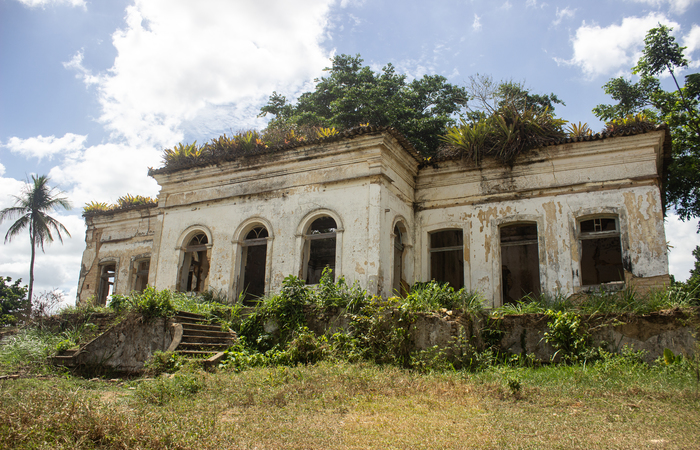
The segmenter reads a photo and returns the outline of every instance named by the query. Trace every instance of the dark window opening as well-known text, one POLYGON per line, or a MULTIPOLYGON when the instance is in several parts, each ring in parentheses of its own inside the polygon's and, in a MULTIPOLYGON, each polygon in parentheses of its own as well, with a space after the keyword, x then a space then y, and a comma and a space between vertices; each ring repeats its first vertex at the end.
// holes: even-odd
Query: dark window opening
POLYGON ((242 295, 244 304, 255 304, 258 299, 264 296, 265 292, 265 283, 268 230, 264 227, 256 227, 248 233, 243 243, 242 254, 243 267, 241 296, 242 295))
POLYGON ((404 259, 405 253, 404 236, 397 224, 394 229, 394 257, 393 290, 394 294, 402 296, 405 296, 408 291, 409 286, 405 279, 404 268, 404 259))
POLYGON ((616 218, 596 218, 580 222, 581 264, 581 282, 583 286, 589 286, 624 281, 624 273, 620 236, 616 218))
POLYGON ((333 278, 335 281, 336 235, 337 224, 334 219, 326 216, 313 221, 306 234, 306 250, 305 255, 307 255, 306 266, 306 284, 318 284, 321 278, 323 270, 327 267, 333 272, 333 278))
POLYGON ((105 264, 100 266, 100 276, 97 303, 102 306, 106 305, 108 299, 114 292, 114 287, 116 275, 116 264, 105 264))
POLYGON ((464 264, 463 231, 461 230, 448 230, 435 232, 430 234, 430 270, 431 278, 437 282, 448 283, 456 290, 461 289, 464 285, 464 264))
POLYGON ((150 265, 150 259, 145 259, 141 260, 138 260, 134 262, 135 277, 134 281, 133 290, 137 292, 143 292, 148 285, 148 281, 150 265))
POLYGON ((194 236, 189 242, 184 251, 184 256, 178 290, 185 292, 203 292, 206 288, 206 282, 209 270, 208 240, 205 234, 201 233, 194 236))
POLYGON ((513 304, 526 295, 540 296, 540 284, 537 224, 519 224, 501 227, 500 232, 502 277, 502 298, 503 304, 513 304))

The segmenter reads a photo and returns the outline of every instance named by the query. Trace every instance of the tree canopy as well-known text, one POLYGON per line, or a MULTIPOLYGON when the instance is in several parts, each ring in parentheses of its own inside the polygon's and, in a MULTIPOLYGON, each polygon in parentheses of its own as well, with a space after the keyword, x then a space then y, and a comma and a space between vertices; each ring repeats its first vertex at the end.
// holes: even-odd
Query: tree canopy
POLYGON ((684 47, 679 46, 671 34, 672 29, 661 24, 647 33, 644 50, 638 64, 632 68, 633 73, 639 76, 639 80, 635 82, 623 77, 613 78, 602 87, 618 103, 610 105, 600 104, 593 109, 593 113, 602 120, 610 120, 637 114, 641 114, 652 120, 665 122, 671 130, 673 149, 673 160, 668 169, 667 180, 665 188, 667 203, 673 206, 680 217, 685 220, 694 217, 700 217, 700 122, 700 74, 689 74, 685 76, 684 86, 680 86, 676 77, 676 72, 681 69, 688 69, 688 63, 683 54, 684 47), (665 72, 669 73, 677 88, 673 91, 667 91, 661 88, 660 75, 665 72))
POLYGON ((274 116, 267 128, 284 128, 296 126, 351 128, 366 123, 381 126, 391 126, 399 130, 425 157, 434 154, 440 144, 439 137, 444 134, 449 126, 455 124, 454 117, 466 108, 468 97, 466 89, 448 83, 445 77, 437 75, 426 75, 408 82, 405 74, 397 74, 393 65, 388 63, 379 73, 364 65, 360 55, 352 56, 343 54, 333 57, 331 66, 324 69, 329 75, 315 80, 316 84, 314 91, 302 94, 295 103, 289 103, 285 97, 275 92, 271 95, 267 104, 261 108, 260 116, 270 115, 274 116))
POLYGON ((7 325, 11 325, 16 323, 19 314, 28 312, 29 303, 26 297, 27 293, 27 286, 20 286, 21 279, 16 280, 13 284, 11 277, 6 277, 0 276, 0 326, 7 325))

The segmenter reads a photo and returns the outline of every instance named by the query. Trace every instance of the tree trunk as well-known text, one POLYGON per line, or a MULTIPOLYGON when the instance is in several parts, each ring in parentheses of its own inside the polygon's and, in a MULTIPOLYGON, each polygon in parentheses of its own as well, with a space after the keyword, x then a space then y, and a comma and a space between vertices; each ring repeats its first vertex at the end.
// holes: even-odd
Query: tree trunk
POLYGON ((31 314, 33 303, 33 290, 34 272, 35 250, 35 241, 34 230, 30 224, 30 230, 31 252, 30 267, 29 284, 28 295, 29 305, 29 309, 28 313, 31 314))

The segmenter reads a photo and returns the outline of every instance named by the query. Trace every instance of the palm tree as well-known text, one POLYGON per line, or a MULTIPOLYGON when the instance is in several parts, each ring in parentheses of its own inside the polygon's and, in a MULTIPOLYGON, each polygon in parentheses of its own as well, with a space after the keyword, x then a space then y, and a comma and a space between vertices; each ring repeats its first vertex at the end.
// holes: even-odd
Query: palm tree
POLYGON ((15 196, 15 206, 3 209, 0 213, 0 224, 6 219, 18 218, 10 227, 5 237, 6 244, 28 227, 31 245, 31 254, 28 298, 31 305, 33 289, 35 252, 38 244, 44 253, 44 242, 53 242, 52 229, 56 234, 59 240, 63 242, 61 230, 70 237, 68 230, 59 222, 47 214, 61 207, 67 210, 71 209, 71 205, 67 198, 58 196, 64 192, 48 186, 49 177, 45 175, 39 176, 31 175, 32 180, 25 187, 21 196, 15 196))

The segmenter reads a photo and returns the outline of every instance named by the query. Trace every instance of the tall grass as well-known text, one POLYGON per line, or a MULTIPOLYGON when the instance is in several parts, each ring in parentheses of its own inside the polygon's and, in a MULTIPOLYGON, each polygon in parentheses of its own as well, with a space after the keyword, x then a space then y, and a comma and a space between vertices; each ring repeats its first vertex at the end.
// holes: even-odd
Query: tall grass
POLYGON ((0 371, 5 372, 12 372, 25 369, 23 370, 35 369, 39 366, 46 364, 48 357, 55 352, 57 344, 68 337, 61 333, 56 334, 36 328, 28 328, 19 331, 17 334, 4 338, 0 343, 0 371))

